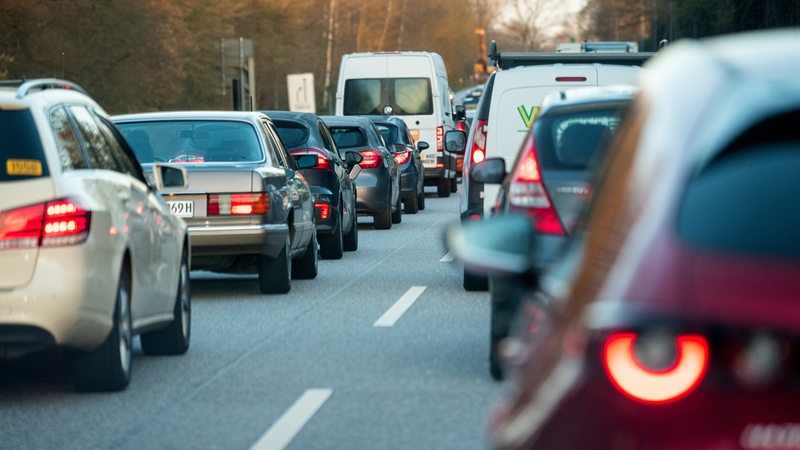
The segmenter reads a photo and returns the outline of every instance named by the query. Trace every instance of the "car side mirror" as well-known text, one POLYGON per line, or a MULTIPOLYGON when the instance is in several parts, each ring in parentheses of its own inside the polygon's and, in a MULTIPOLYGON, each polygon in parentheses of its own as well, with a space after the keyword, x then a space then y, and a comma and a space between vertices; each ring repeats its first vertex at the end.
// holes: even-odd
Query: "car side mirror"
POLYGON ((155 190, 174 189, 184 189, 188 187, 188 177, 186 169, 180 166, 157 164, 153 164, 153 180, 155 190))
POLYGON ((318 163, 318 159, 316 155, 308 154, 302 155, 291 155, 295 160, 297 164, 297 168, 298 170, 311 168, 316 167, 318 163))
POLYGON ((505 167, 505 161, 503 158, 495 157, 493 158, 488 158, 472 166, 470 170, 470 180, 480 183, 489 184, 501 184, 507 175, 505 167))
POLYGON ((536 241, 533 231, 533 225, 530 217, 523 214, 506 214, 478 221, 455 225, 448 229, 446 236, 446 243, 449 250, 471 273, 486 275, 517 275, 526 273, 531 267, 532 262, 531 253, 536 241))
POLYGON ((404 152, 406 149, 405 145, 401 143, 394 143, 390 145, 390 150, 393 154, 400 153, 404 152))
POLYGON ((347 151, 345 154, 345 161, 347 168, 351 168, 363 160, 363 156, 359 153, 355 151, 347 151))
POLYGON ((445 149, 451 153, 462 154, 465 152, 466 144, 466 132, 459 130, 451 130, 446 132, 445 137, 445 149))
POLYGON ((425 141, 421 141, 417 142, 417 150, 419 151, 423 151, 428 149, 429 148, 430 148, 429 144, 425 141))

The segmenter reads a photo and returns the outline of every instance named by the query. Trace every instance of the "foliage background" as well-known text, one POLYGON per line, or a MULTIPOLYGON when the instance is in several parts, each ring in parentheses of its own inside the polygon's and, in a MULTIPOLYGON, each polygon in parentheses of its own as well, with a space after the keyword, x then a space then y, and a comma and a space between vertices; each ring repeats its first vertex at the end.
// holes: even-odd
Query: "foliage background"
POLYGON ((328 113, 332 89, 325 96, 325 76, 334 87, 341 55, 349 52, 405 50, 437 51, 445 59, 453 89, 473 85, 472 70, 481 55, 476 28, 486 29, 486 42, 496 39, 501 50, 517 51, 552 50, 556 42, 576 40, 627 40, 639 42, 641 50, 652 50, 660 39, 694 38, 750 29, 800 25, 800 2, 793 0, 587 0, 579 12, 564 9, 565 0, 134 0, 0 0, 0 78, 58 77, 73 80, 88 90, 110 113, 180 109, 232 109, 231 89, 222 90, 219 39, 245 37, 254 41, 256 76, 256 109, 287 109, 286 74, 313 72, 319 113, 328 113))

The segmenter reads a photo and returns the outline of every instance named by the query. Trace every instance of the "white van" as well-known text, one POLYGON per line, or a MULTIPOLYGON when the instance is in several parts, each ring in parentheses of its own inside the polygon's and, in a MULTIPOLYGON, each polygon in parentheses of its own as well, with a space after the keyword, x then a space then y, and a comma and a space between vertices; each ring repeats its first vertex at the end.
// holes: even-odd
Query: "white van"
POLYGON ((423 154, 425 185, 436 186, 439 197, 446 197, 457 188, 456 156, 444 150, 443 138, 445 133, 455 127, 453 108, 445 65, 440 55, 432 52, 385 52, 351 53, 342 56, 336 94, 335 115, 397 115, 406 122, 415 141, 425 141, 431 146, 423 154))

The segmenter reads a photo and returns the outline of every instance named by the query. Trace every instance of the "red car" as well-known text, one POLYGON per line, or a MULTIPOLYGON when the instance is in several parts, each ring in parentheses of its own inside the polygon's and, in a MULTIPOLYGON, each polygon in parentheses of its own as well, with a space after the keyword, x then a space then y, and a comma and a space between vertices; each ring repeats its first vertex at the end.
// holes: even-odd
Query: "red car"
MULTIPOLYGON (((513 389, 492 414, 490 432, 494 449, 800 449, 800 210, 795 203, 800 196, 800 36, 796 30, 746 33, 701 41, 681 40, 648 63, 639 84, 640 93, 615 139, 616 146, 587 213, 585 229, 573 241, 564 259, 541 278, 540 289, 524 302, 514 360, 513 389)), ((514 233, 506 231, 507 240, 515 240, 514 233)))

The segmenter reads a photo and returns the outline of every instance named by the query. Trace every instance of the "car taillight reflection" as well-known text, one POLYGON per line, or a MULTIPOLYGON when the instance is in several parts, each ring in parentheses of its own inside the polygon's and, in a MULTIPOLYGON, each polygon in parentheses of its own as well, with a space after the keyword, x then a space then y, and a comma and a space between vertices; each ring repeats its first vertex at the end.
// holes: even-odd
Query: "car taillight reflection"
POLYGON ((12 249, 60 246, 80 244, 88 238, 92 213, 82 208, 74 201, 67 199, 63 199, 7 211, 0 213, 0 249, 12 249))
POLYGON ((207 213, 209 216, 230 215, 262 215, 268 213, 270 205, 269 198, 265 193, 235 193, 233 194, 212 194, 208 196, 207 213))
POLYGON ((379 151, 375 150, 364 150, 360 152, 362 160, 359 164, 362 169, 367 169, 376 168, 382 164, 383 159, 382 155, 379 151))
POLYGON ((639 336, 639 343, 635 333, 626 332, 613 334, 607 338, 603 350, 603 361, 608 377, 619 391, 635 401, 651 404, 662 404, 676 401, 689 393, 700 383, 708 367, 709 349, 706 339, 699 335, 680 335, 676 336, 660 333, 653 336, 639 336))
POLYGON ((529 135, 525 143, 526 150, 516 168, 509 186, 509 208, 514 211, 525 212, 532 218, 536 231, 544 234, 565 235, 565 230, 548 196, 542 180, 534 142, 532 134, 529 135))

